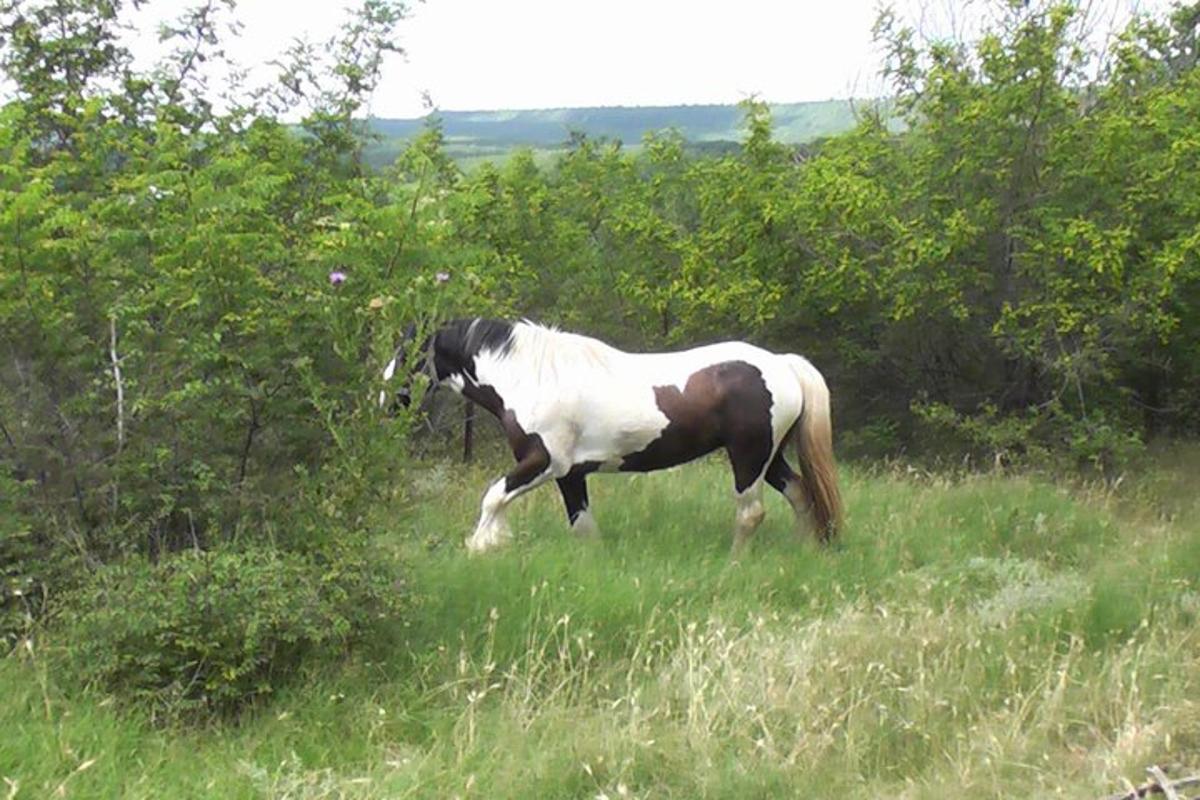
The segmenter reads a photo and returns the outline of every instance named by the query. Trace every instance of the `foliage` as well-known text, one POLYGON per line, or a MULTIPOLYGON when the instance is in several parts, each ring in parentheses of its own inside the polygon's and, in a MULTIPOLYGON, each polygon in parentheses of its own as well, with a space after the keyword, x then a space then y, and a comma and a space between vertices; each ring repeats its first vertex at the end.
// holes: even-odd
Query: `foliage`
POLYGON ((31 627, 35 611, 40 610, 41 600, 39 567, 36 548, 31 542, 30 520, 19 509, 17 500, 29 490, 7 472, 0 472, 0 655, 6 654, 11 648, 18 635, 31 627))
POLYGON ((154 564, 135 558, 102 569, 69 602, 64 620, 70 668, 85 682, 147 707, 153 719, 177 719, 212 713, 228 714, 272 692, 296 676, 306 657, 322 652, 337 652, 368 630, 377 617, 398 607, 387 571, 348 561, 323 562, 265 548, 242 551, 222 547, 211 551, 185 551, 154 564))
MULTIPOLYGON (((902 107, 908 109, 910 130, 895 149, 903 175, 892 206, 903 234, 901 254, 890 271, 891 317, 900 324, 919 325, 925 344, 908 356, 925 386, 909 389, 963 412, 1019 417, 1032 412, 1045 431, 1065 431, 1035 438, 1041 445, 1095 454, 1165 426, 1190 426, 1190 414, 1175 414, 1168 401, 1173 385, 1191 384, 1190 369, 1165 366, 1186 321, 1171 299, 1189 295, 1195 278, 1186 256, 1168 260, 1161 254, 1164 229, 1178 222, 1194 230, 1194 212, 1160 181, 1168 173, 1187 184, 1186 171, 1160 166, 1159 158, 1186 151, 1194 134, 1150 93, 1128 91, 1134 75, 1089 87, 1083 76, 1089 55, 1079 47, 1081 19, 1070 5, 1011 7, 999 29, 985 34, 974 49, 932 45, 924 59, 901 45, 912 36, 885 26, 880 35, 891 40, 902 107)), ((1195 73, 1184 71, 1166 89, 1178 106, 1196 108, 1195 73)), ((1139 22, 1127 32, 1127 44, 1149 36, 1139 22)), ((1120 69, 1137 70, 1128 57, 1120 69)))
MULTIPOLYGON (((133 558, 156 562, 184 549, 221 550, 227 543, 313 558, 363 559, 364 515, 401 463, 408 415, 386 420, 376 407, 377 377, 406 323, 437 318, 472 290, 461 276, 443 286, 436 272, 459 265, 435 246, 440 229, 408 187, 358 171, 356 124, 350 116, 372 87, 402 5, 370 1, 349 21, 329 82, 314 89, 313 135, 299 136, 249 99, 219 115, 187 70, 188 57, 217 51, 213 4, 166 33, 180 44, 151 75, 131 75, 115 35, 120 5, 81 3, 7 3, 0 12, 1 53, 17 86, 17 99, 0 110, 0 469, 3 478, 4 638, 25 626, 29 590, 59 598, 108 564, 122 564, 142 576, 133 558), (109 55, 75 65, 76 51, 88 47, 109 55), (65 25, 77 33, 66 40, 57 33, 65 25)), ((342 579, 351 584, 362 576, 347 570, 342 579)))

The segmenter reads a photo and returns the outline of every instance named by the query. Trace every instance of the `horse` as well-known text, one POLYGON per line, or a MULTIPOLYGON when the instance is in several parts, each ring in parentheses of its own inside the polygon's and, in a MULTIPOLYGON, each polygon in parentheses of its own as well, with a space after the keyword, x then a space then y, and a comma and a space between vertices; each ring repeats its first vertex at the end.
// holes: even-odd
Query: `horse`
MULTIPOLYGON (((599 535, 589 504, 586 478, 594 472, 646 472, 680 465, 724 447, 733 470, 736 510, 732 551, 741 551, 763 519, 762 487, 764 482, 784 495, 800 523, 810 514, 818 539, 825 544, 837 534, 842 511, 833 455, 829 390, 820 372, 805 358, 792 354, 776 354, 747 343, 730 341, 673 352, 627 353, 597 339, 530 322, 476 318, 451 321, 438 329, 421 346, 417 370, 426 372, 436 385, 447 386, 497 417, 517 463, 507 474, 491 483, 483 496, 479 520, 465 547, 476 554, 499 546, 511 537, 505 510, 515 498, 551 480, 557 481, 571 529, 583 538, 599 535), (799 473, 790 468, 783 451, 789 441, 795 442, 799 473)), ((402 344, 382 372, 385 385, 395 379, 398 366, 404 363, 406 346, 402 344)), ((408 386, 394 391, 399 401, 407 405, 408 386)), ((378 399, 385 407, 388 394, 384 389, 378 399)))

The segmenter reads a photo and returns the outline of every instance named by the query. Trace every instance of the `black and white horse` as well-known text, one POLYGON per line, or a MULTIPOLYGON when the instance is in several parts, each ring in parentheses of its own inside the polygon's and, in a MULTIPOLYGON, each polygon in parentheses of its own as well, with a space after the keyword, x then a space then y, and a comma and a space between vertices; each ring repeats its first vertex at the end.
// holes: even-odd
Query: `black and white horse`
MULTIPOLYGON (((724 447, 732 465, 736 496, 735 551, 747 541, 763 518, 762 487, 764 481, 785 495, 799 519, 809 511, 822 542, 837 533, 841 507, 832 450, 829 393, 822 375, 801 356, 774 354, 746 343, 728 342, 668 353, 626 353, 595 339, 523 321, 514 323, 485 319, 452 321, 430 336, 421 364, 439 384, 451 387, 498 417, 518 464, 485 491, 478 525, 465 544, 475 553, 501 545, 509 536, 505 510, 514 498, 552 479, 558 482, 572 530, 590 536, 598 532, 589 508, 586 477, 596 471, 651 471, 684 463, 724 447), (794 472, 784 458, 783 447, 794 439, 800 472, 794 472)), ((403 347, 383 371, 384 383, 394 380, 403 347)), ((387 391, 380 391, 380 404, 387 404, 387 391)))

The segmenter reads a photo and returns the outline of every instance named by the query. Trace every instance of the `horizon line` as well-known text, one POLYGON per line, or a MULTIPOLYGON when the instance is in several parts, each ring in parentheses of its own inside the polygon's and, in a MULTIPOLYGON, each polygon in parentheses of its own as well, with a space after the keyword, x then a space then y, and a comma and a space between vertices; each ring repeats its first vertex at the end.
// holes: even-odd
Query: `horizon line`
MULTIPOLYGON (((605 110, 654 110, 680 108, 735 108, 744 101, 725 103, 689 103, 637 105, 633 104, 526 107, 522 108, 476 108, 460 109, 432 108, 422 116, 408 117, 388 117, 372 114, 367 119, 405 121, 419 121, 439 113, 464 114, 476 114, 505 112, 512 113, 537 113, 542 112, 588 110, 596 109, 605 110)), ((887 98, 857 97, 855 98, 830 98, 822 100, 764 101, 768 107, 810 105, 833 103, 875 102, 887 98)))

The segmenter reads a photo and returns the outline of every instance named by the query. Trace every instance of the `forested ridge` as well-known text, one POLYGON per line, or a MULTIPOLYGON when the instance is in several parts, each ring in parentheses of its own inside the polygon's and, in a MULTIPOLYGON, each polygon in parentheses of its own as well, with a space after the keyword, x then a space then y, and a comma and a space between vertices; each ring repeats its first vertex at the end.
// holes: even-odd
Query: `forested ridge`
MULTIPOLYGON (((527 148, 543 152, 543 163, 554 158, 570 145, 571 136, 578 135, 622 142, 626 148, 637 149, 647 132, 671 130, 680 133, 690 154, 734 152, 741 135, 743 111, 736 105, 682 105, 643 107, 595 107, 525 110, 473 111, 434 111, 419 119, 371 118, 368 130, 378 138, 365 150, 368 164, 389 165, 410 140, 431 124, 439 124, 445 138, 442 148, 466 169, 485 160, 503 162, 514 149, 527 148)), ((800 103, 770 104, 773 137, 783 143, 800 144, 848 130, 855 125, 854 102, 844 99, 800 103)))
POLYGON ((1151 437, 1195 434, 1200 416, 1200 4, 1137 20, 1103 53, 1088 49, 1072 4, 1008 2, 979 41, 925 41, 888 13, 877 24, 895 97, 861 108, 853 130, 799 147, 777 141, 766 104, 746 101, 741 146, 729 154, 695 155, 677 133, 652 133, 634 153, 611 141, 578 136, 550 165, 520 151, 500 166, 459 169, 435 120, 384 170, 369 169, 361 113, 406 10, 390 0, 366 0, 327 47, 296 48, 280 57, 278 83, 240 91, 207 85, 198 64, 218 57, 232 6, 209 0, 166 31, 173 53, 151 72, 137 73, 118 36, 121 0, 30 0, 0 4, 0 62, 15 91, 0 111, 0 553, 4 641, 12 643, 47 613, 80 644, 73 662, 85 680, 125 692, 168 714, 236 710, 310 653, 351 643, 405 597, 374 553, 368 511, 386 502, 404 514, 405 441, 412 419, 383 420, 373 405, 379 374, 403 328, 466 315, 524 316, 645 350, 736 338, 808 356, 829 378, 842 457, 901 455, 986 465, 1055 464, 1112 474, 1151 437))

